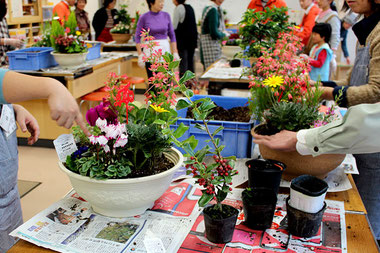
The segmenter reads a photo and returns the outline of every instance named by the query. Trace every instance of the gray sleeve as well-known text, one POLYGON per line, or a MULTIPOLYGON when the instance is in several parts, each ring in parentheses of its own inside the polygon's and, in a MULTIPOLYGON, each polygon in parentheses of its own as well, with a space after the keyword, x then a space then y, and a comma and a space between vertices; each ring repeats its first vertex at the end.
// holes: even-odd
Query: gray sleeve
POLYGON ((306 144, 311 151, 312 149, 312 155, 315 156, 322 154, 346 154, 350 153, 354 154, 380 152, 380 136, 379 132, 380 126, 380 103, 376 104, 362 104, 350 107, 343 119, 335 121, 324 126, 307 130, 307 132, 305 136, 306 144))
POLYGON ((186 12, 185 8, 183 4, 177 5, 174 11, 173 18, 173 25, 174 29, 177 29, 178 25, 178 24, 183 22, 185 18, 186 12))
POLYGON ((340 36, 341 22, 338 16, 334 16, 327 22, 331 25, 332 31, 330 41, 330 45, 331 49, 337 50, 339 46, 340 42, 340 36))

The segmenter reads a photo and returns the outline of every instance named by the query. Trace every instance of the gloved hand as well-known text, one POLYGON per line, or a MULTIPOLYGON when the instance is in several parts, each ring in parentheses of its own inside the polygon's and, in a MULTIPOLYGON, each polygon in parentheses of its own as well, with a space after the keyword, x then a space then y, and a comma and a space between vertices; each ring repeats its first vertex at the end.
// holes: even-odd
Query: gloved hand
POLYGON ((145 63, 143 59, 144 54, 142 53, 138 55, 138 66, 142 68, 145 68, 145 63))
POLYGON ((229 38, 231 34, 226 30, 223 31, 223 32, 225 36, 225 37, 229 38))
POLYGON ((181 60, 181 59, 178 53, 176 51, 174 54, 173 52, 174 61, 178 61, 181 60))
POLYGON ((3 41, 4 41, 4 45, 7 45, 12 46, 16 48, 21 48, 23 45, 24 44, 23 41, 18 39, 4 38, 3 41))

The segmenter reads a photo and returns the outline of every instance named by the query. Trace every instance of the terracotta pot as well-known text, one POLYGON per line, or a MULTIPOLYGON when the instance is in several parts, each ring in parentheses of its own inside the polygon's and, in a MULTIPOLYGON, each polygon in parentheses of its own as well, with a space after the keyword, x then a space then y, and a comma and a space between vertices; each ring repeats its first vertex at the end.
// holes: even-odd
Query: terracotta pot
POLYGON ((120 44, 124 44, 128 43, 128 42, 132 36, 132 34, 127 34, 115 33, 111 33, 111 35, 114 41, 116 41, 116 43, 120 44))
MULTIPOLYGON (((333 170, 341 164, 344 159, 346 155, 344 154, 329 154, 321 155, 314 157, 311 155, 300 155, 297 151, 289 152, 284 152, 271 149, 264 145, 259 145, 260 155, 265 159, 270 159, 280 161, 286 165, 286 171, 283 172, 282 178, 286 180, 290 180, 298 176, 306 174, 311 175, 317 177, 321 179, 325 178, 329 172, 333 170)), ((250 132, 253 133, 255 128, 250 132)))

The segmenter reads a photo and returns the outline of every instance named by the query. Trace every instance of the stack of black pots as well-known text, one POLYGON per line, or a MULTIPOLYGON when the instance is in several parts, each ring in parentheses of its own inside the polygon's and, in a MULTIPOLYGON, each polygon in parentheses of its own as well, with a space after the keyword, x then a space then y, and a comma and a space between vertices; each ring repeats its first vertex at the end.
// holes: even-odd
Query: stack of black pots
POLYGON ((281 181, 282 174, 285 169, 285 165, 279 161, 269 160, 253 159, 246 162, 246 166, 248 167, 248 188, 243 191, 242 196, 246 226, 252 229, 259 230, 264 230, 271 227, 272 222, 276 206, 278 189, 281 181))

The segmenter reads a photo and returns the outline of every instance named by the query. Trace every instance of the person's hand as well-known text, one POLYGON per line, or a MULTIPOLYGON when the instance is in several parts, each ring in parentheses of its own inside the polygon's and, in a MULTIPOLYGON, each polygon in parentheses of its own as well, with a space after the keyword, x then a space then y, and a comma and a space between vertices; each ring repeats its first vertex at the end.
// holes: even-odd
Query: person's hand
POLYGON ((21 48, 23 45, 24 44, 22 40, 16 39, 4 38, 3 41, 4 41, 4 45, 8 45, 16 48, 21 48))
POLYGON ((145 68, 145 63, 143 59, 143 55, 144 56, 142 53, 138 55, 138 66, 142 68, 145 68))
MULTIPOLYGON (((311 86, 315 86, 317 82, 313 80, 310 79, 309 81, 309 85, 311 86)), ((322 82, 321 83, 320 81, 319 86, 322 86, 322 82)))
POLYGON ((282 130, 282 131, 274 135, 267 136, 261 135, 254 133, 253 136, 253 141, 257 144, 262 144, 269 147, 269 148, 281 151, 287 151, 285 152, 295 151, 296 149, 297 137, 297 133, 292 131, 282 130))
POLYGON ((13 107, 15 112, 16 118, 16 120, 22 132, 24 132, 24 134, 27 130, 31 135, 28 139, 28 144, 31 145, 35 143, 38 140, 40 132, 39 126, 37 120, 33 117, 34 116, 28 112, 25 108, 20 105, 15 105, 14 103, 13 107))
POLYGON ((224 31, 223 32, 225 36, 225 37, 229 38, 231 34, 227 31, 226 30, 224 31))
POLYGON ((304 59, 308 60, 310 57, 306 54, 300 54, 299 56, 304 59))
POLYGON ((174 54, 173 52, 174 61, 178 61, 181 60, 181 59, 178 53, 176 51, 174 54))
POLYGON ((85 122, 79 109, 78 105, 76 101, 69 91, 60 83, 48 96, 48 103, 50 110, 51 114, 51 118, 56 121, 58 125, 67 128, 71 128, 74 122, 75 121, 80 127, 87 136, 90 136, 90 133, 86 126, 85 122))

